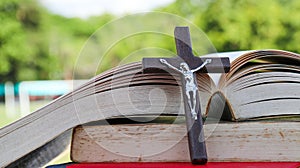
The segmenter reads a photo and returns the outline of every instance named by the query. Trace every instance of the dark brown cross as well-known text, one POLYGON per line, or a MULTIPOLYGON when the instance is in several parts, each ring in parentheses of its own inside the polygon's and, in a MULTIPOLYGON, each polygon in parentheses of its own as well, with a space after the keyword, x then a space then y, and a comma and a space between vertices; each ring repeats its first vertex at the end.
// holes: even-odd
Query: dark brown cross
POLYGON ((181 74, 182 89, 182 93, 184 104, 188 136, 189 147, 191 162, 194 164, 206 164, 207 160, 206 146, 204 139, 203 128, 200 105, 199 94, 196 80, 196 76, 194 72, 209 73, 225 73, 229 71, 230 65, 229 58, 211 57, 210 58, 206 57, 195 57, 192 51, 189 29, 188 27, 176 27, 174 32, 177 52, 178 56, 174 58, 144 58, 142 62, 143 62, 143 68, 144 72, 155 72, 163 70, 168 72, 170 69, 176 72, 181 74))

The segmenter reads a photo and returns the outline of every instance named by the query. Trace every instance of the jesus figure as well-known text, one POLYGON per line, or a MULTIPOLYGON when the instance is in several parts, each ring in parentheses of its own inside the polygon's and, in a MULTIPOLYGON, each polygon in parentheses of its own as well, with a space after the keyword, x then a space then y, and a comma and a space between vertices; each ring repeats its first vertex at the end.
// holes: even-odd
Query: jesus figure
POLYGON ((160 61, 161 63, 166 65, 170 68, 182 74, 184 78, 185 82, 185 93, 188 99, 188 103, 191 110, 192 117, 196 120, 197 120, 196 105, 196 93, 198 90, 198 88, 195 81, 193 73, 199 70, 205 66, 207 64, 211 62, 211 59, 207 59, 204 63, 195 69, 190 69, 187 63, 184 62, 180 63, 180 70, 169 63, 164 59, 160 59, 160 61))

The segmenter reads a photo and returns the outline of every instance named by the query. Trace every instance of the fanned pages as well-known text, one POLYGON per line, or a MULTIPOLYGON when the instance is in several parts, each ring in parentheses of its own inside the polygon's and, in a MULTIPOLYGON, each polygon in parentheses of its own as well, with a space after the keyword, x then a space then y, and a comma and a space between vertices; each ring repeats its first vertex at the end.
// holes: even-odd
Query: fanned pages
POLYGON ((217 96, 226 100, 230 114, 225 114, 222 116, 227 116, 227 119, 238 120, 244 120, 265 117, 289 115, 300 115, 300 55, 284 51, 272 50, 265 50, 263 51, 253 51, 245 53, 232 61, 231 66, 231 71, 227 74, 222 74, 218 87, 221 94, 217 96))

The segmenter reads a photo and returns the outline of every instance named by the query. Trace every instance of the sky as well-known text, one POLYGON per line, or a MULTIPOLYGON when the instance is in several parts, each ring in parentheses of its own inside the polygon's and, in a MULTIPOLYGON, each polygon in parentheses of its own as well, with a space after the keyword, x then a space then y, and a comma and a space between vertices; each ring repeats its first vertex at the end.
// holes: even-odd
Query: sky
POLYGON ((87 18, 94 15, 98 15, 102 14, 106 12, 118 15, 150 11, 155 8, 166 5, 174 1, 175 0, 39 0, 42 5, 46 7, 50 11, 54 13, 62 15, 66 17, 74 17, 87 18))

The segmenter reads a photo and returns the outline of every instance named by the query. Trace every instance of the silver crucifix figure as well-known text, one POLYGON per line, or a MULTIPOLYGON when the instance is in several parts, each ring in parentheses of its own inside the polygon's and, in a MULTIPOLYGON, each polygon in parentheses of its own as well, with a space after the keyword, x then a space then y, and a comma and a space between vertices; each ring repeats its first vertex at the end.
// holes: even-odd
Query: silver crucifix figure
POLYGON ((160 61, 161 63, 166 65, 170 68, 182 74, 184 77, 186 83, 185 84, 185 92, 188 99, 188 103, 191 110, 192 118, 193 116, 194 120, 197 120, 196 105, 196 93, 198 90, 198 86, 197 88, 193 73, 199 70, 205 66, 206 64, 211 63, 211 59, 206 59, 205 62, 195 69, 190 69, 187 63, 184 62, 180 63, 180 70, 169 63, 164 59, 160 59, 160 61))

